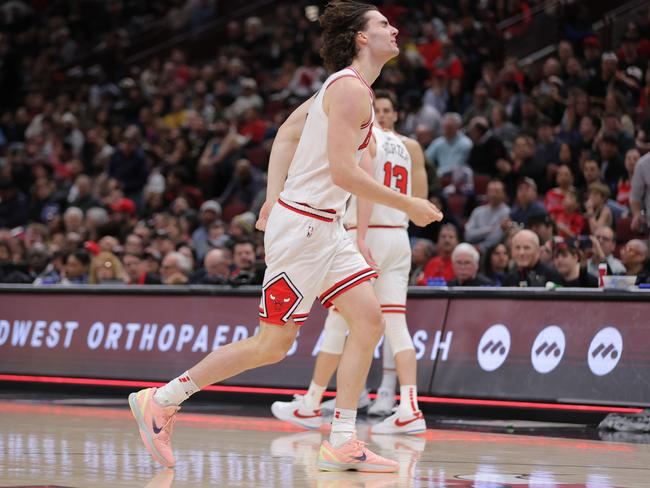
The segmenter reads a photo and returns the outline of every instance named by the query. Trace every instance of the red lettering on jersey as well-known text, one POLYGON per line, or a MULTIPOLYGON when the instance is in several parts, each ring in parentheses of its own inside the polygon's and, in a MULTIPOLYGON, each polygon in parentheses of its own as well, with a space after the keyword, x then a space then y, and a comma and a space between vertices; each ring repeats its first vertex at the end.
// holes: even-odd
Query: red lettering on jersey
POLYGON ((372 135, 372 124, 369 128, 367 135, 363 142, 359 147, 358 150, 362 150, 366 148, 368 145, 370 141, 370 139, 372 135))

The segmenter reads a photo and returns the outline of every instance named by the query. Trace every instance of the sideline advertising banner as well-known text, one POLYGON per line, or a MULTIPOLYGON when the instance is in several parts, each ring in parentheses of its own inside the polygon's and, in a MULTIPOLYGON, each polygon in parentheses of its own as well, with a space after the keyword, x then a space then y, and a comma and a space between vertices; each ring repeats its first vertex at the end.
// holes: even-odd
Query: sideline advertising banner
POLYGON ((650 355, 647 350, 650 334, 650 304, 641 302, 515 300, 499 299, 464 299, 451 300, 446 322, 446 333, 453 333, 454 345, 448 361, 437 365, 432 384, 433 394, 498 399, 550 401, 625 405, 650 405, 650 355))
MULTIPOLYGON (((231 342, 245 339, 254 335, 258 326, 258 312, 259 298, 248 296, 165 296, 130 294, 26 294, 0 294, 0 373, 143 380, 167 380, 181 373, 211 351, 231 342)), ((244 373, 224 383, 232 385, 280 387, 308 387, 322 337, 322 328, 327 311, 316 303, 308 320, 301 326, 299 335, 283 362, 244 373)), ((412 300, 409 315, 419 361, 419 386, 424 393, 428 389, 435 359, 439 350, 446 358, 449 348, 442 337, 442 323, 447 304, 447 299, 412 300)), ((381 375, 381 361, 376 361, 368 384, 376 389, 381 375)), ((374 355, 378 358, 381 353, 380 345, 374 355)))

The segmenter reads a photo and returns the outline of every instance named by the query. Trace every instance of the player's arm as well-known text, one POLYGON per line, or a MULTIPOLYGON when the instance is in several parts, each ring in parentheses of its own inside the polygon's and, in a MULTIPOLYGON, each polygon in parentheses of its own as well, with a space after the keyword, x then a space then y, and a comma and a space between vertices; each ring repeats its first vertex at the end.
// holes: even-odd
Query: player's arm
POLYGON ((356 153, 360 128, 370 117, 370 106, 367 90, 359 81, 352 78, 344 78, 328 88, 324 108, 328 116, 328 125, 327 144, 331 175, 334 184, 355 195, 405 212, 418 225, 423 226, 433 221, 441 220, 442 214, 434 205, 425 200, 408 197, 383 186, 359 167, 356 160, 356 153))
MULTIPOLYGON (((378 271, 378 266, 365 242, 374 204, 370 201, 362 198, 357 198, 357 247, 370 267, 378 271)), ((374 166, 373 162, 376 155, 376 142, 374 137, 372 137, 367 150, 363 153, 360 164, 361 169, 371 176, 374 175, 374 166)))
POLYGON ((294 156, 305 124, 308 111, 315 97, 311 97, 290 114, 286 120, 280 127, 273 142, 269 160, 266 197, 265 202, 261 209, 256 228, 264 231, 268 217, 284 186, 288 173, 289 168, 294 156))
POLYGON ((412 196, 422 198, 427 198, 428 194, 428 183, 425 162, 425 157, 422 149, 420 145, 416 140, 409 138, 405 138, 403 142, 410 155, 412 164, 412 196))

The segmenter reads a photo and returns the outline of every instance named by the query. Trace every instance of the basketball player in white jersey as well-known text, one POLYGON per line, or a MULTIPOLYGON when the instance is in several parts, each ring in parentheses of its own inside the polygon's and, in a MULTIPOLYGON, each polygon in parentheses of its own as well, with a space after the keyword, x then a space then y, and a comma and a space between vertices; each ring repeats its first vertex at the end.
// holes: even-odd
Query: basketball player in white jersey
MULTIPOLYGON (((372 427, 371 432, 379 434, 416 434, 426 431, 426 424, 417 404, 416 373, 417 367, 415 353, 405 318, 407 289, 411 262, 411 253, 407 231, 408 217, 398 210, 360 200, 353 197, 344 218, 344 225, 369 264, 379 269, 379 278, 373 283, 386 323, 384 346, 384 373, 375 406, 375 413, 390 415, 386 420, 372 427), (395 383, 394 376, 395 363, 399 374, 401 401, 396 413, 390 416, 394 403, 395 383)), ((376 179, 388 187, 403 194, 424 197, 427 193, 427 178, 422 150, 417 141, 395 134, 394 127, 398 116, 395 97, 392 93, 379 90, 375 95, 376 127, 367 153, 362 160, 362 166, 376 179)), ((308 428, 318 428, 322 423, 320 404, 322 396, 338 364, 344 345, 348 328, 341 314, 331 308, 324 326, 324 334, 311 383, 306 396, 296 396, 292 402, 274 402, 272 412, 277 418, 308 428)))
POLYGON ((338 394, 330 438, 321 445, 317 462, 320 469, 395 472, 398 464, 375 454, 355 437, 356 403, 370 367, 374 348, 382 334, 385 326, 380 307, 369 281, 377 275, 347 237, 341 218, 350 194, 404 211, 415 224, 423 226, 442 218, 441 212, 427 200, 410 197, 379 184, 359 167, 360 156, 370 140, 374 113, 370 85, 377 79, 384 64, 399 53, 396 40, 397 31, 374 6, 352 1, 337 1, 329 3, 320 19, 323 30, 322 54, 326 65, 333 72, 316 95, 296 109, 280 128, 273 144, 269 164, 266 202, 263 206, 256 227, 265 231, 265 250, 267 265, 260 305, 260 327, 257 335, 216 349, 190 369, 160 388, 149 388, 130 395, 129 402, 145 445, 154 459, 165 466, 173 466, 175 461, 171 445, 172 428, 180 404, 200 389, 248 370, 283 360, 317 297, 326 306, 335 306, 345 318, 350 330, 338 370, 338 394))

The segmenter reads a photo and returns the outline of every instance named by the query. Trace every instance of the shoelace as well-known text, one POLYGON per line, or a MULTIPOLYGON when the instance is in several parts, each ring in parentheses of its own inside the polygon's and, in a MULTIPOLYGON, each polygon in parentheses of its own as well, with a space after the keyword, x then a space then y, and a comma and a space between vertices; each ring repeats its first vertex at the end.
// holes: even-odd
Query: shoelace
POLYGON ((171 432, 172 434, 174 424, 176 420, 176 412, 179 410, 176 410, 173 414, 169 416, 167 420, 163 426, 161 430, 161 434, 159 436, 159 440, 165 444, 169 444, 171 437, 171 432))

